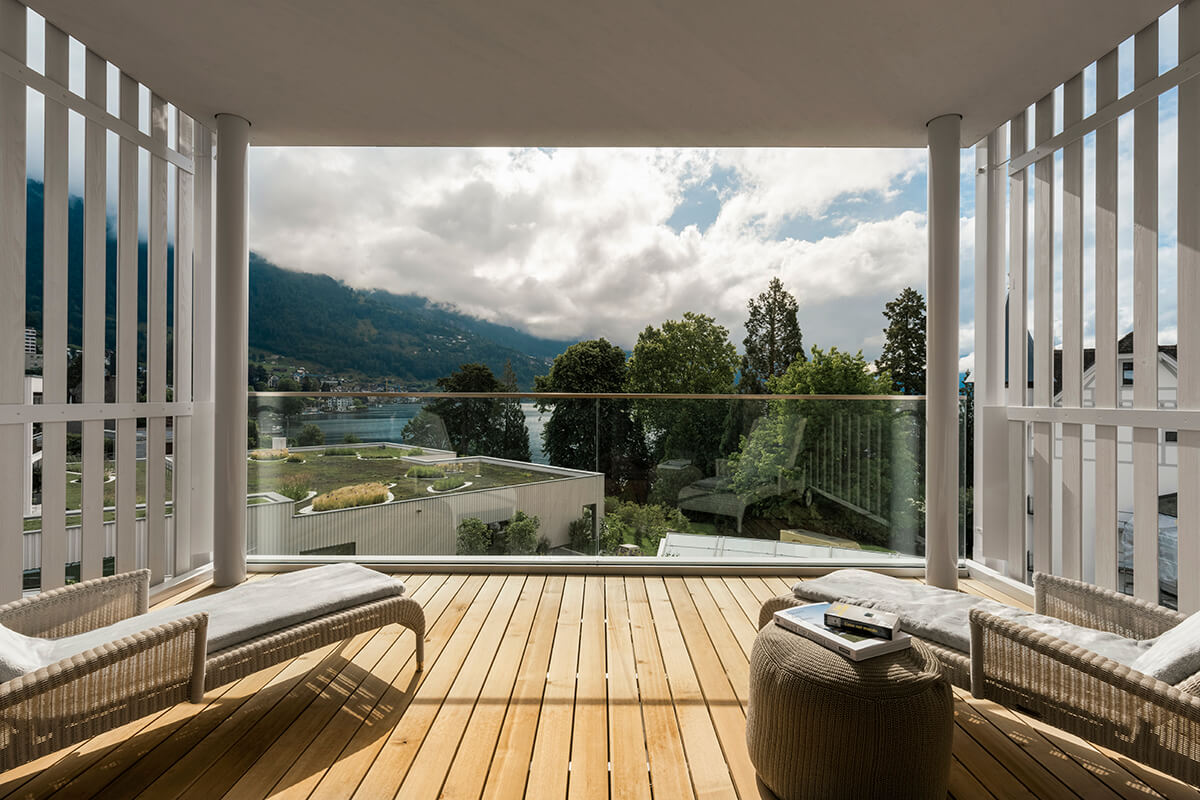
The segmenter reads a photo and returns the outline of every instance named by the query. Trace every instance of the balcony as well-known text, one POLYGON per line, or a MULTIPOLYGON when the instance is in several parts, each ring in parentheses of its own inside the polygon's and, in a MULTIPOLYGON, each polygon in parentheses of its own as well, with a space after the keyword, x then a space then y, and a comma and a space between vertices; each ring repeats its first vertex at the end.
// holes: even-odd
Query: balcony
MULTIPOLYGON (((456 797, 759 797, 744 738, 748 661, 761 601, 787 590, 796 578, 789 575, 678 577, 416 574, 403 577, 427 615, 427 668, 414 672, 412 633, 389 627, 323 649, 209 692, 203 705, 182 704, 0 776, 0 793, 7 797, 66 796, 156 797, 456 797)), ((950 790, 954 798, 998 797, 1195 797, 1195 790, 1140 764, 955 689, 954 754, 950 790)), ((1021 601, 972 580, 963 589, 1020 605, 1021 601)), ((177 598, 215 590, 204 584, 177 598)))

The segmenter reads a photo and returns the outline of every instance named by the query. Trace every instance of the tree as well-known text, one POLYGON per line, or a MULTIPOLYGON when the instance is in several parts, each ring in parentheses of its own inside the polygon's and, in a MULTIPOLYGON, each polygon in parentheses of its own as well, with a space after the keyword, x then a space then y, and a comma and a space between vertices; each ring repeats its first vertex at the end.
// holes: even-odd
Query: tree
MULTIPOLYGON (((640 334, 628 364, 626 383, 628 391, 638 393, 730 393, 733 389, 735 372, 739 362, 736 350, 728 338, 728 330, 707 315, 686 312, 682 321, 666 320, 660 329, 649 326, 640 334)), ((636 416, 645 425, 653 443, 653 455, 659 460, 666 456, 689 458, 707 473, 719 455, 721 434, 727 410, 725 404, 701 401, 647 401, 635 403, 636 416)))
MULTIPOLYGON (((620 486, 632 480, 644 480, 648 463, 644 433, 631 414, 631 403, 621 400, 569 400, 539 401, 539 411, 551 411, 542 433, 543 451, 553 465, 604 472, 614 494, 620 491, 620 486)), ((625 390, 626 356, 620 348, 602 338, 575 343, 556 358, 548 374, 535 378, 535 391, 540 392, 595 393, 616 393, 625 390)))
POLYGON ((854 355, 839 351, 835 345, 827 353, 814 345, 811 359, 794 362, 783 375, 769 381, 771 392, 779 394, 825 394, 858 395, 888 394, 891 387, 891 376, 885 372, 872 374, 860 350, 854 355))
POLYGON ((896 299, 887 303, 883 313, 888 322, 884 332, 886 338, 882 353, 875 363, 880 371, 891 375, 891 388, 898 393, 914 395, 924 395, 926 390, 926 306, 924 297, 910 287, 906 287, 896 299))
POLYGON ((458 555, 484 555, 489 552, 491 543, 491 533, 487 525, 477 518, 468 517, 463 519, 457 530, 456 550, 458 555))
MULTIPOLYGON (((303 399, 296 397, 284 397, 277 400, 277 408, 284 420, 286 437, 290 434, 290 420, 304 409, 303 399)), ((275 391, 284 392, 300 392, 300 384, 292 378, 288 377, 279 380, 275 391)))
POLYGON ((748 302, 749 315, 745 325, 747 335, 743 341, 745 351, 739 388, 743 393, 761 393, 770 379, 782 375, 794 360, 805 360, 801 331, 797 320, 798 304, 794 296, 785 290, 778 276, 770 280, 767 290, 748 302))
MULTIPOLYGON (((499 428, 497 432, 497 446, 502 457, 522 461, 531 461, 532 457, 529 439, 529 434, 524 412, 518 399, 501 399, 496 402, 499 407, 499 428)), ((517 377, 512 367, 511 361, 507 361, 502 381, 503 391, 514 393, 518 391, 517 377)))
POLYGON ((325 441, 324 433, 318 426, 312 423, 304 424, 297 438, 297 442, 298 446, 314 446, 323 445, 325 441))
POLYGON ((418 412, 406 425, 402 432, 402 439, 407 444, 435 449, 450 450, 452 446, 445 427, 443 420, 428 408, 421 408, 418 412))
POLYGON ((256 420, 252 418, 247 418, 247 441, 248 449, 252 450, 258 448, 259 432, 259 428, 256 420))
MULTIPOLYGON (((431 417, 439 419, 452 450, 465 455, 484 455, 521 460, 530 460, 528 433, 518 401, 492 398, 443 398, 430 403, 404 428, 403 435, 405 441, 416 445, 436 447, 429 435, 436 436, 438 426, 431 417)), ((453 393, 493 393, 509 391, 509 387, 499 381, 487 366, 477 363, 461 364, 458 371, 436 381, 440 390, 453 393)))
POLYGON ((345 444, 356 444, 361 443, 362 440, 353 432, 349 432, 344 435, 342 441, 345 444))

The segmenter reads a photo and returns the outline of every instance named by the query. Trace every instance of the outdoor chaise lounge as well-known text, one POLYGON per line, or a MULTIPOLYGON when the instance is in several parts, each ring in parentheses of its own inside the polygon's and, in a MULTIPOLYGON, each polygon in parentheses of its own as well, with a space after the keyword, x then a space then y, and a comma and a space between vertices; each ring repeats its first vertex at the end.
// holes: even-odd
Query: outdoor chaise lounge
POLYGON ((404 585, 398 580, 354 564, 337 564, 294 572, 268 580, 246 583, 220 593, 148 612, 149 570, 86 581, 0 606, 0 769, 7 769, 184 700, 201 701, 205 691, 325 645, 392 623, 414 630, 418 670, 423 664, 425 619, 419 603, 403 595, 404 585))
POLYGON ((1200 614, 1189 616, 1121 594, 1069 579, 1042 574, 1035 574, 1035 614, 986 599, 858 570, 842 570, 815 580, 800 582, 790 592, 766 602, 759 613, 760 629, 776 610, 812 602, 843 600, 900 613, 903 628, 932 646, 952 682, 981 698, 1002 703, 1195 784, 1200 780, 1200 614))

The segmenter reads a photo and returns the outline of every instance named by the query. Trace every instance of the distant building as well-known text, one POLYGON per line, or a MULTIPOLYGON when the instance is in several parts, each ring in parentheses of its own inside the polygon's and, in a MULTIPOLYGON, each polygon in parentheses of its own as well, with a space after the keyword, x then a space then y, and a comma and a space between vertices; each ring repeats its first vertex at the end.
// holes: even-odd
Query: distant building
POLYGON ((36 329, 27 327, 24 334, 24 353, 37 353, 37 334, 36 329))

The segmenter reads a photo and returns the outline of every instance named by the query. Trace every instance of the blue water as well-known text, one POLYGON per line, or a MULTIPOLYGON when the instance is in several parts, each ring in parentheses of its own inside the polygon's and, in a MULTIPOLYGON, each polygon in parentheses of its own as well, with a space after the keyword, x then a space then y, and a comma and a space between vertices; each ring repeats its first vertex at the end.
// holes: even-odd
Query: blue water
MULTIPOLYGON (((382 405, 371 406, 359 411, 336 413, 304 414, 293 418, 290 424, 290 435, 294 436, 304 424, 316 424, 325 435, 326 445, 341 444, 345 435, 352 433, 364 442, 384 442, 403 443, 402 432, 406 425, 421 409, 422 405, 417 403, 391 403, 382 405)), ((534 463, 548 464, 542 450, 542 431, 549 412, 543 416, 532 402, 523 402, 522 406, 530 436, 530 445, 534 463)), ((264 420, 259 422, 264 436, 269 435, 264 420)))

